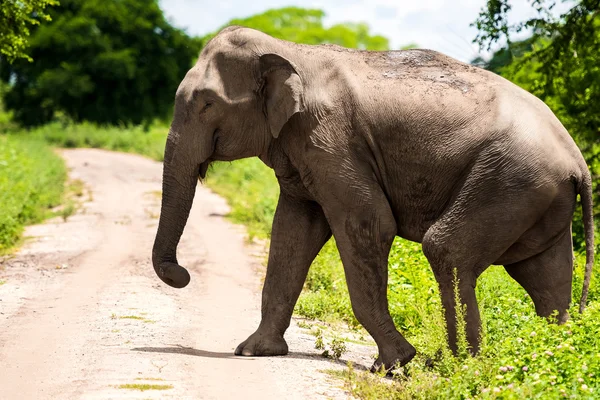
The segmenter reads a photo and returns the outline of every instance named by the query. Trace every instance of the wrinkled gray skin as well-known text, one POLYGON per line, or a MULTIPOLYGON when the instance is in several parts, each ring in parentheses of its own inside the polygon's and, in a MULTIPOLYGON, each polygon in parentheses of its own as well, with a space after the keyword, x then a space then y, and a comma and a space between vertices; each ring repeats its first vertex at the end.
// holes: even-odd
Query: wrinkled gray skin
POLYGON ((429 50, 374 52, 349 50, 334 46, 305 46, 279 40, 249 28, 227 27, 205 46, 196 65, 189 71, 176 93, 175 111, 165 153, 161 218, 153 251, 153 267, 164 282, 176 288, 186 287, 191 277, 177 262, 176 249, 191 207, 198 178, 203 179, 210 163, 215 160, 230 161, 256 155, 275 172, 281 191, 274 220, 262 300, 262 320, 257 330, 234 351, 238 355, 284 355, 289 349, 283 337, 312 260, 333 233, 343 262, 354 314, 378 344, 379 355, 374 368, 405 364, 415 356, 415 348, 397 331, 390 316, 386 294, 388 254, 395 235, 421 243, 440 288, 447 323, 449 346, 456 352, 455 306, 453 292, 453 270, 457 271, 461 301, 466 305, 467 339, 474 354, 479 348, 480 318, 474 290, 477 278, 490 264, 500 264, 530 294, 538 314, 545 317, 558 309, 560 322, 566 321, 571 295, 573 259, 571 225, 577 194, 581 194, 587 244, 586 279, 588 283, 593 257, 591 179, 582 155, 564 127, 541 101, 501 77, 429 50))

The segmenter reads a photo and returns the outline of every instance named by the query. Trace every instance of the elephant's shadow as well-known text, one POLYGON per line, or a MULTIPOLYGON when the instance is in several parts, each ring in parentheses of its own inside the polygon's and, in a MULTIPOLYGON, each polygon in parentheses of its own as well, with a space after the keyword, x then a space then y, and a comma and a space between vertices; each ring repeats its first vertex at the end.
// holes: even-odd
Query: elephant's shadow
MULTIPOLYGON (((188 347, 177 344, 175 344, 162 347, 140 347, 132 348, 131 351, 157 353, 178 354, 201 357, 207 358, 232 359, 243 361, 250 361, 261 357, 248 357, 236 356, 231 352, 215 352, 188 347)), ((305 352, 290 352, 289 354, 281 357, 296 359, 301 359, 314 360, 329 363, 334 363, 345 366, 348 364, 348 361, 341 359, 334 360, 322 357, 318 354, 305 352)), ((366 371, 369 370, 364 366, 350 361, 352 364, 354 369, 366 371)))

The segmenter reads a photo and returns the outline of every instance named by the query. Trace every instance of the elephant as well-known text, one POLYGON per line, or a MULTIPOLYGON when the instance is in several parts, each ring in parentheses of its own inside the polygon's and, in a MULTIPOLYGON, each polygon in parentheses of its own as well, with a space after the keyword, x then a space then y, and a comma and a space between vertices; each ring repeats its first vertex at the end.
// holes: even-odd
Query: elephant
POLYGON ((195 65, 187 72, 175 94, 173 118, 165 145, 161 213, 152 252, 152 263, 158 277, 171 287, 183 288, 191 281, 188 271, 178 264, 176 250, 191 208, 197 183, 203 181, 211 162, 256 157, 273 170, 280 188, 272 229, 258 329, 235 349, 235 356, 275 356, 289 353, 284 336, 311 264, 323 245, 333 236, 342 261, 354 315, 375 341, 379 352, 372 369, 402 367, 415 356, 416 350, 395 327, 388 308, 387 289, 389 252, 396 236, 420 243, 438 284, 445 316, 449 349, 457 351, 456 297, 466 309, 465 322, 469 350, 475 355, 479 352, 481 325, 475 290, 477 278, 491 265, 500 265, 529 293, 538 315, 548 318, 551 324, 567 321, 572 292, 573 267, 572 220, 579 194, 582 205, 586 247, 585 279, 580 312, 585 305, 594 258, 592 180, 585 160, 569 133, 543 101, 498 75, 431 50, 370 51, 344 48, 336 45, 303 45, 281 40, 247 27, 231 26, 221 30, 204 46, 195 65))

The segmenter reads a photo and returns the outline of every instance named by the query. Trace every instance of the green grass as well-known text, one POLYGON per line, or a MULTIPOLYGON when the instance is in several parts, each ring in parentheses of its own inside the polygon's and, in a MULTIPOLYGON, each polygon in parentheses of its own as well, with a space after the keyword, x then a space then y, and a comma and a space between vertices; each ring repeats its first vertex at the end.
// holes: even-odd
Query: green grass
POLYGON ((111 319, 121 319, 138 320, 147 323, 156 323, 156 321, 143 317, 135 315, 131 315, 119 316, 118 317, 114 314, 112 314, 111 317, 111 319))
POLYGON ((69 124, 62 124, 57 121, 26 132, 28 136, 35 137, 55 146, 65 148, 96 148, 140 154, 159 161, 163 159, 165 142, 169 127, 162 124, 154 124, 146 131, 140 126, 127 128, 121 127, 102 127, 91 123, 69 124))
MULTIPOLYGON (((406 374, 389 381, 372 374, 349 369, 340 375, 349 391, 358 398, 438 399, 495 398, 511 399, 600 398, 600 307, 597 279, 593 279, 586 312, 581 316, 574 307, 571 311, 572 318, 566 325, 558 326, 536 316, 533 304, 524 290, 508 276, 502 267, 490 267, 478 280, 477 293, 482 317, 483 338, 480 356, 473 358, 466 355, 454 357, 446 346, 445 327, 437 285, 420 245, 397 238, 390 253, 388 295, 390 311, 397 327, 418 350, 418 355, 404 370, 406 374), (426 367, 426 359, 435 360, 433 367, 426 367)), ((233 221, 248 225, 253 236, 268 239, 277 198, 278 188, 272 172, 256 159, 250 159, 216 166, 208 175, 207 184, 231 203, 233 221)), ((352 312, 342 266, 333 239, 322 250, 310 269, 304 289, 295 309, 296 315, 328 321, 346 321, 351 327, 360 328, 352 312)), ((574 304, 578 303, 582 285, 583 259, 579 256, 576 263, 573 292, 574 304)))
POLYGON ((61 158, 42 140, 23 135, 0 135, 0 253, 4 253, 17 244, 21 237, 25 225, 38 222, 51 215, 50 208, 60 204, 66 177, 66 168, 61 158))
POLYGON ((173 385, 167 384, 139 384, 135 383, 137 384, 122 384, 118 386, 118 388, 123 389, 136 390, 140 391, 155 390, 168 390, 173 388, 173 385))
POLYGON ((279 188, 273 171, 268 168, 259 160, 255 158, 250 158, 228 163, 216 163, 212 165, 207 175, 206 184, 217 193, 226 198, 231 206, 232 210, 230 216, 235 222, 247 225, 250 237, 269 238, 274 213, 279 193, 279 188))
POLYGON ((124 316, 120 316, 117 318, 122 319, 126 319, 141 320, 145 320, 145 318, 143 317, 132 315, 128 315, 124 316))

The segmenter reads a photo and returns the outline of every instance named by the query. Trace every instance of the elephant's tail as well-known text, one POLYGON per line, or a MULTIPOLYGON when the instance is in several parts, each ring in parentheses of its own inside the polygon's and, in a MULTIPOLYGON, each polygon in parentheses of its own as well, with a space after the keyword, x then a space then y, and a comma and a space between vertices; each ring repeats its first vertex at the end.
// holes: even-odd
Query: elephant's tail
POLYGON ((590 175, 586 168, 584 172, 583 177, 578 188, 581 199, 585 234, 586 252, 586 262, 584 279, 580 303, 579 312, 582 313, 585 308, 588 294, 594 260, 594 234, 593 211, 592 188, 592 184, 590 175))

